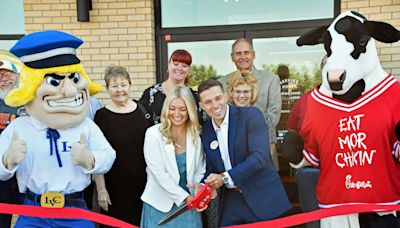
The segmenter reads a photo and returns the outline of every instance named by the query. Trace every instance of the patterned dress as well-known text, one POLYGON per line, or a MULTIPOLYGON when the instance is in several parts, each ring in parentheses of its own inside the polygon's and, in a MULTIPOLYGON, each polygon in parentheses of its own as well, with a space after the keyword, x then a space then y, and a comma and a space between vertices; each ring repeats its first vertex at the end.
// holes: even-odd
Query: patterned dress
MULTIPOLYGON (((166 95, 163 90, 162 85, 162 83, 158 83, 148 88, 144 91, 142 96, 139 101, 140 102, 146 107, 152 116, 152 117, 154 124, 157 124, 161 122, 160 117, 163 104, 166 97, 166 95)), ((205 113, 198 105, 199 99, 195 91, 194 91, 190 88, 191 91, 196 104, 196 107, 198 114, 200 124, 202 125, 206 122, 207 118, 206 114, 205 113)))

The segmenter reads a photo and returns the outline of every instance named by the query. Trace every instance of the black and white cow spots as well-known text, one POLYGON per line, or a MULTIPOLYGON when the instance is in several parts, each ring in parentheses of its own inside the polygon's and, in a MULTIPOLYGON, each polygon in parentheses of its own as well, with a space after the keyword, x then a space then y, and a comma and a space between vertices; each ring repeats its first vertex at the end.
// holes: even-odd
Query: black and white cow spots
POLYGON ((340 34, 344 35, 346 40, 347 41, 353 45, 354 49, 350 54, 354 59, 358 59, 361 53, 365 53, 367 44, 371 37, 368 33, 363 25, 363 23, 356 19, 352 17, 346 16, 338 21, 335 25, 335 30, 340 34))
POLYGON ((388 75, 382 68, 378 57, 375 45, 375 40, 387 43, 397 42, 400 38, 400 32, 389 24, 382 22, 368 21, 365 17, 358 13, 354 12, 345 12, 338 16, 329 27, 323 26, 315 29, 301 36, 297 41, 298 46, 307 45, 323 44, 328 56, 327 61, 322 71, 322 82, 320 90, 323 94, 348 102, 354 101, 364 93, 372 88, 384 78, 388 75))

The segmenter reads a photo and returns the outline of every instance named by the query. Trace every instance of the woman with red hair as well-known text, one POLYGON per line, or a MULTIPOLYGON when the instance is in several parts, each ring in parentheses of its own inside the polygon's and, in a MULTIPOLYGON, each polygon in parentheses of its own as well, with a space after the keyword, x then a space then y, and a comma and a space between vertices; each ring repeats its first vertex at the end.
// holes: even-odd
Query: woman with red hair
MULTIPOLYGON (((185 50, 179 49, 173 52, 170 57, 168 64, 168 71, 167 69, 168 78, 164 81, 162 83, 158 83, 148 88, 144 91, 142 96, 139 101, 146 106, 148 110, 151 115, 151 119, 154 124, 160 123, 160 117, 163 104, 167 93, 177 86, 186 86, 189 80, 190 66, 192 62, 192 58, 189 52, 185 50)), ((196 109, 198 113, 199 120, 201 125, 205 124, 206 117, 205 113, 202 111, 198 105, 199 100, 197 96, 196 92, 190 89, 196 104, 196 109)))

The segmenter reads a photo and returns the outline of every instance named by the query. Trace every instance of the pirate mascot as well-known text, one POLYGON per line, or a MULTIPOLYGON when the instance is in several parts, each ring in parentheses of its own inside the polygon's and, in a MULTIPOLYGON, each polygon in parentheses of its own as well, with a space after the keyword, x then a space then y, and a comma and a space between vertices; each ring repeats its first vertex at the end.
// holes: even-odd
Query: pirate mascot
MULTIPOLYGON (((6 103, 11 106, 23 106, 26 114, 14 120, 3 132, 0 137, 0 180, 6 180, 10 178, 16 173, 19 191, 25 195, 24 205, 36 205, 44 207, 71 207, 86 208, 82 192, 90 183, 90 174, 99 174, 107 172, 111 167, 115 159, 115 152, 105 138, 102 132, 90 119, 86 118, 89 102, 89 96, 99 91, 101 86, 93 83, 88 77, 76 55, 76 49, 84 42, 78 38, 60 31, 44 31, 30 34, 20 39, 10 51, 24 63, 21 73, 19 87, 10 92, 5 99, 6 103)), ((91 221, 77 219, 61 219, 39 218, 20 216, 17 221, 15 227, 95 227, 91 221)))

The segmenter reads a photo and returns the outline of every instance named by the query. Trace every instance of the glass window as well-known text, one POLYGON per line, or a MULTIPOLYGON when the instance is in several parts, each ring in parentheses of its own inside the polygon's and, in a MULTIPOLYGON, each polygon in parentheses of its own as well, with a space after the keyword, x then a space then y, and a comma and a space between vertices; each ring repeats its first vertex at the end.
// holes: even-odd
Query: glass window
POLYGON ((281 38, 270 38, 254 39, 253 42, 254 49, 256 53, 256 58, 254 62, 256 68, 271 72, 279 76, 281 81, 282 108, 280 121, 277 127, 277 137, 280 142, 287 131, 287 121, 290 111, 294 104, 302 94, 318 85, 321 80, 321 69, 320 69, 322 57, 326 54, 322 44, 319 45, 298 47, 295 40, 299 37, 283 37, 281 38))
POLYGON ((269 38, 253 39, 253 44, 256 55, 254 62, 254 64, 257 68, 276 72, 279 66, 286 65, 291 71, 290 73, 292 77, 298 77, 298 78, 304 86, 303 90, 307 90, 315 86, 313 83, 309 84, 307 78, 308 77, 313 77, 319 70, 321 58, 326 54, 322 44, 311 46, 305 46, 299 47, 295 44, 298 37, 281 37, 279 38, 269 38))
POLYGON ((0 50, 8 50, 18 41, 12 39, 15 39, 15 35, 23 36, 25 34, 24 19, 24 13, 23 0, 10 0, 6 1, 0 1, 0 8, 2 9, 2 13, 0 15, 0 50), (11 34, 11 39, 10 37, 11 34))
POLYGON ((24 15, 23 0, 10 0, 4 1, 4 0, 0 2, 0 7, 2 11, 0 15, 0 35, 13 34, 23 34, 25 33, 24 24, 24 15))
POLYGON ((305 1, 283 0, 278 1, 264 0, 161 0, 161 18, 163 28, 184 27, 210 26, 221 25, 228 25, 249 24, 288 21, 310 20, 330 18, 334 17, 334 0, 309 0, 305 1))
POLYGON ((209 41, 187 42, 174 42, 168 43, 168 57, 177 49, 184 49, 188 51, 192 56, 192 62, 190 75, 192 80, 191 86, 196 86, 202 81, 208 78, 212 77, 216 77, 223 76, 235 70, 235 67, 231 60, 230 56, 231 50, 231 46, 234 40, 224 40, 220 41, 209 41))
POLYGON ((16 40, 0 40, 0 49, 4 50, 8 50, 18 41, 16 40))

